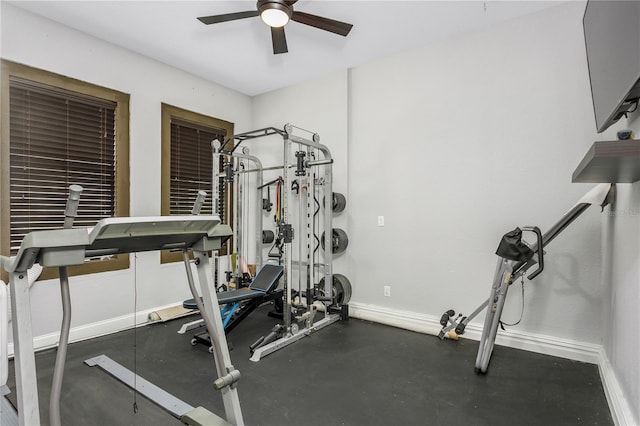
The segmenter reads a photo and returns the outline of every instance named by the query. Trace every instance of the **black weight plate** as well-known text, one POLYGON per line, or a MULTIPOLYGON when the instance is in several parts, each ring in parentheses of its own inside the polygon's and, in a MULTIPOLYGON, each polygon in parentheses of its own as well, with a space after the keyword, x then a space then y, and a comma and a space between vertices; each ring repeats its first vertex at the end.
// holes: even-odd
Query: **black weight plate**
POLYGON ((345 231, 339 228, 333 228, 332 233, 332 237, 333 253, 338 254, 343 253, 347 249, 349 241, 347 235, 345 231))
POLYGON ((345 210, 346 206, 346 198, 343 194, 335 192, 333 192, 332 195, 332 208, 334 213, 339 213, 345 210))
MULTIPOLYGON (((344 275, 340 274, 333 274, 332 299, 332 304, 339 306, 344 304, 348 304, 350 300, 352 293, 352 288, 349 280, 344 275)), ((322 278, 318 284, 318 288, 322 294, 324 290, 324 278, 322 278)))
POLYGON ((336 295, 341 295, 341 297, 336 297, 336 301, 338 305, 348 304, 350 300, 352 293, 352 288, 349 280, 344 275, 340 274, 333 274, 333 281, 336 295))
MULTIPOLYGON (((346 232, 340 228, 333 228, 332 233, 332 250, 333 254, 338 254, 343 253, 347 249, 349 241, 346 232)), ((323 250, 325 247, 325 236, 324 231, 321 237, 321 244, 323 250)))

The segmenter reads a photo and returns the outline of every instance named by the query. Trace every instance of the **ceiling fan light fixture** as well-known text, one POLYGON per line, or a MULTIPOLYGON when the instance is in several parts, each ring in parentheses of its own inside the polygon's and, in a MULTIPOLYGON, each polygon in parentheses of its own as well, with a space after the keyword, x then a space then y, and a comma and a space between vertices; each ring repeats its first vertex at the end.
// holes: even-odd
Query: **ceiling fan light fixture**
POLYGON ((287 24, 291 17, 291 11, 289 7, 281 2, 278 1, 266 2, 260 5, 259 9, 261 20, 271 27, 282 27, 287 24))

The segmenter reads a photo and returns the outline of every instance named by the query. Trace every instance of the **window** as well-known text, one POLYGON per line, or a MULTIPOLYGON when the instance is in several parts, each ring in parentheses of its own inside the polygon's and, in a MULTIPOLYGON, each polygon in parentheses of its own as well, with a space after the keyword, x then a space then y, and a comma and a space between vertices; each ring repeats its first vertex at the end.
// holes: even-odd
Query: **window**
MULTIPOLYGON (((128 215, 129 208, 128 171, 128 95, 44 71, 9 62, 2 61, 2 93, 1 116, 2 126, 0 203, 10 209, 2 209, 0 232, 1 250, 3 254, 15 255, 25 235, 35 230, 60 229, 63 225, 69 184, 80 184, 83 190, 74 226, 91 227, 102 218, 128 215)), ((129 268, 127 255, 70 268, 69 272, 73 275, 129 268)), ((42 278, 51 278, 57 275, 57 270, 45 270, 42 278)))
MULTIPOLYGON (((190 213, 199 190, 207 191, 207 199, 200 214, 212 214, 211 198, 212 182, 212 153, 211 142, 216 139, 223 141, 225 137, 233 134, 233 123, 185 110, 166 104, 162 104, 162 202, 161 211, 162 215, 181 215, 190 213)), ((163 263, 181 260, 181 254, 175 253, 163 252, 161 259, 163 263)), ((217 172, 222 170, 218 168, 217 172)))

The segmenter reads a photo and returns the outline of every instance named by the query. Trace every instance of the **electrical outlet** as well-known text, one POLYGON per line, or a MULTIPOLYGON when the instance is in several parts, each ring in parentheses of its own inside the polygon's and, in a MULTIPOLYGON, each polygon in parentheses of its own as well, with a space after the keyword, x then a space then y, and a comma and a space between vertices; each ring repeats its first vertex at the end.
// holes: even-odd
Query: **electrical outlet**
POLYGON ((384 296, 389 297, 390 297, 390 286, 385 286, 383 287, 384 295, 384 296))
POLYGON ((384 216, 378 216, 378 225, 379 227, 383 227, 384 225, 384 216))

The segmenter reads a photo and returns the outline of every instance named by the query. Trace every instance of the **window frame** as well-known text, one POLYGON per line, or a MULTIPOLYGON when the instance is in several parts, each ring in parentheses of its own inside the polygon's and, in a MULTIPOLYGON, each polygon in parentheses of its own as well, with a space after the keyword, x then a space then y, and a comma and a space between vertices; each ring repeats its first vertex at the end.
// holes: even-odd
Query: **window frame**
MULTIPOLYGON (((165 216, 170 215, 171 165, 171 120, 174 118, 182 123, 192 123, 196 126, 213 128, 222 130, 226 133, 225 138, 234 134, 234 123, 188 110, 168 104, 162 102, 161 107, 161 215, 165 216)), ((168 263, 182 261, 182 253, 170 252, 165 250, 161 252, 161 263, 168 263)), ((211 190, 207 190, 208 198, 207 202, 210 202, 211 190)))
MULTIPOLYGON (((0 63, 0 91, 3 95, 0 99, 0 206, 10 206, 10 198, 10 78, 14 77, 57 88, 115 102, 115 156, 116 160, 115 173, 115 217, 128 216, 130 211, 129 146, 129 94, 44 70, 2 59, 0 63)), ((68 271, 70 276, 126 269, 129 269, 129 255, 121 254, 110 259, 88 262, 82 265, 68 267, 68 271)), ((0 209, 0 253, 7 255, 10 250, 10 209, 0 209)), ((58 278, 58 268, 45 268, 40 279, 58 278)), ((5 281, 8 277, 6 272, 1 271, 1 276, 5 281)), ((79 209, 82 209, 82 196, 79 209)))

